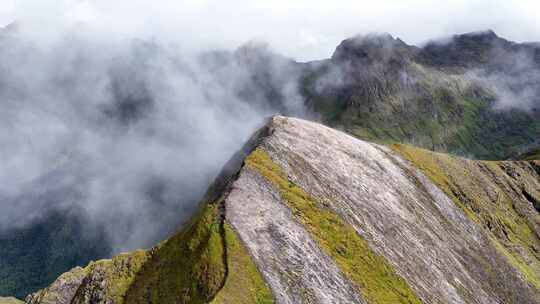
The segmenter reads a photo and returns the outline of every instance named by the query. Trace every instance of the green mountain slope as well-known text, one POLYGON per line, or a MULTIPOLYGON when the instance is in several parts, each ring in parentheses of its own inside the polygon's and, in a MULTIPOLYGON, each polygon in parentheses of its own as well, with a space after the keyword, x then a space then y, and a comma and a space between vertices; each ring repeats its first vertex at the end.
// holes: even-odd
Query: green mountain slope
POLYGON ((492 32, 456 36, 447 44, 433 43, 421 48, 410 46, 388 35, 378 35, 353 38, 343 41, 330 60, 306 64, 302 85, 303 93, 312 109, 321 115, 323 122, 346 131, 360 138, 387 143, 398 142, 459 155, 483 159, 505 159, 519 151, 521 147, 536 142, 540 135, 540 109, 536 97, 529 108, 498 108, 499 103, 511 98, 513 103, 518 104, 520 89, 540 93, 536 75, 540 75, 540 65, 533 61, 518 70, 510 63, 527 57, 524 52, 530 53, 530 59, 540 52, 537 47, 515 44, 498 37, 492 32), (500 83, 490 82, 489 77, 506 80, 500 83), (502 96, 503 93, 517 95, 512 97, 502 96), (521 81, 521 75, 530 75, 521 81), (512 81, 519 82, 519 87, 512 81), (503 52, 504 56, 496 55, 503 52))

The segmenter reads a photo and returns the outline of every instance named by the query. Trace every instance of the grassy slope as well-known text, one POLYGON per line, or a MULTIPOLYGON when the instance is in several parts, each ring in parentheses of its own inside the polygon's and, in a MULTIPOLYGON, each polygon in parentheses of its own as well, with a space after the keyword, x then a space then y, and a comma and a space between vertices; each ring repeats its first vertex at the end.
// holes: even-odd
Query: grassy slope
POLYGON ((273 297, 270 290, 266 285, 246 249, 238 238, 235 232, 225 223, 225 238, 227 245, 228 277, 223 287, 219 292, 211 303, 213 304, 238 303, 245 303, 268 304, 274 303, 273 297))
MULTIPOLYGON (((218 304, 222 303, 269 304, 274 302, 272 294, 266 285, 251 258, 233 230, 225 223, 219 213, 218 204, 208 204, 187 227, 174 236, 148 251, 141 250, 116 256, 112 259, 93 262, 83 269, 74 269, 70 280, 70 272, 63 274, 61 278, 65 281, 76 280, 78 276, 75 272, 83 272, 84 279, 72 303, 85 303, 88 299, 96 303, 111 301, 116 304, 129 303, 210 303, 218 304)), ((45 288, 37 297, 48 303, 55 303, 57 289, 45 288)))
POLYGON ((156 247, 151 253, 151 257, 138 274, 126 295, 126 303, 206 303, 214 299, 214 303, 223 303, 231 301, 239 301, 233 303, 273 303, 272 296, 243 246, 237 238, 235 233, 227 225, 220 214, 219 203, 207 205, 198 217, 180 233, 156 247))
POLYGON ((361 236, 357 234, 353 227, 345 222, 336 214, 318 203, 298 186, 289 181, 287 177, 262 149, 257 149, 248 156, 246 164, 257 171, 275 185, 280 192, 284 201, 288 204, 296 218, 304 225, 326 254, 333 258, 342 271, 358 286, 365 299, 370 303, 421 303, 417 297, 404 280, 396 274, 393 268, 383 257, 376 254, 371 250, 368 244, 361 236))
POLYGON ((224 258, 224 246, 221 236, 221 224, 217 217, 217 208, 215 204, 207 206, 193 223, 182 232, 167 240, 153 250, 150 260, 145 264, 127 294, 126 299, 128 303, 203 303, 211 299, 222 286, 226 276, 226 270, 224 258))
POLYGON ((526 205, 533 203, 524 199, 525 192, 533 200, 540 201, 538 168, 540 168, 540 162, 512 162, 472 161, 402 145, 393 145, 394 149, 420 169, 462 209, 470 219, 482 226, 487 232, 495 246, 508 260, 513 266, 521 272, 526 280, 540 291, 540 237, 534 229, 534 225, 540 222, 540 213, 526 211, 532 209, 526 205))

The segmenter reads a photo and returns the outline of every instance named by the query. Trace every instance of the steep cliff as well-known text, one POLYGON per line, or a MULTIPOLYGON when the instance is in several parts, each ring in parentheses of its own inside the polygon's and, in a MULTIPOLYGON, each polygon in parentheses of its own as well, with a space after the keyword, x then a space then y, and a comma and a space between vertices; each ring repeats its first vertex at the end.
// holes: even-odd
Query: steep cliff
POLYGON ((449 303, 540 303, 539 238, 540 162, 486 162, 465 160, 405 146, 387 147, 359 140, 346 134, 312 122, 278 116, 272 118, 226 166, 207 194, 196 217, 177 234, 149 250, 120 255, 112 259, 94 262, 84 268, 76 268, 60 277, 49 287, 29 296, 26 303, 449 303))

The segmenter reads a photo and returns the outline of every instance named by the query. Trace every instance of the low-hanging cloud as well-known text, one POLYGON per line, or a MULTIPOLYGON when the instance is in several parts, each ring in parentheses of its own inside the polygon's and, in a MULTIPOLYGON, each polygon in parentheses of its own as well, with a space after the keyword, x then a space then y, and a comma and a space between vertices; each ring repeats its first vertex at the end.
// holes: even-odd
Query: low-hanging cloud
POLYGON ((493 106, 495 110, 505 110, 518 109, 530 112, 534 110, 538 111, 540 108, 540 62, 531 49, 523 49, 511 52, 494 45, 490 52, 490 56, 492 63, 496 68, 481 69, 472 69, 467 73, 470 78, 484 87, 493 92, 495 99, 493 106))
POLYGON ((0 98, 3 110, 0 115, 0 194, 0 231, 26 226, 53 210, 75 208, 82 209, 91 227, 103 228, 107 233, 115 251, 150 245, 172 230, 193 211, 206 188, 222 166, 266 117, 277 112, 304 116, 303 100, 298 93, 295 68, 287 60, 272 53, 267 46, 254 43, 247 45, 235 52, 219 51, 192 53, 142 40, 131 40, 122 45, 69 31, 53 44, 41 45, 14 31, 0 37, 0 98))

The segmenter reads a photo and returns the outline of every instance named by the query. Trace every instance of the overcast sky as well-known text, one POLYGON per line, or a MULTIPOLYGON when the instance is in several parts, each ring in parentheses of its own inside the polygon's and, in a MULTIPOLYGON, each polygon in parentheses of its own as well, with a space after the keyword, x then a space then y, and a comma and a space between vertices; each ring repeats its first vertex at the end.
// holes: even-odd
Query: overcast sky
POLYGON ((341 40, 357 33, 378 32, 388 32, 412 44, 419 44, 428 39, 464 32, 491 28, 501 36, 517 41, 540 41, 540 3, 535 0, 470 0, 448 1, 411 0, 405 1, 317 0, 185 0, 181 1, 147 0, 2 0, 0 6, 0 24, 6 24, 13 20, 23 21, 39 39, 49 39, 60 33, 59 29, 83 23, 88 29, 121 37, 151 38, 179 43, 188 48, 214 47, 233 48, 251 39, 265 40, 277 51, 300 60, 327 58, 341 40))

